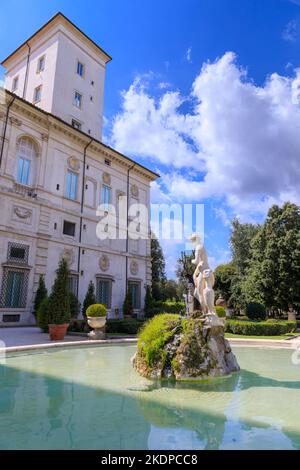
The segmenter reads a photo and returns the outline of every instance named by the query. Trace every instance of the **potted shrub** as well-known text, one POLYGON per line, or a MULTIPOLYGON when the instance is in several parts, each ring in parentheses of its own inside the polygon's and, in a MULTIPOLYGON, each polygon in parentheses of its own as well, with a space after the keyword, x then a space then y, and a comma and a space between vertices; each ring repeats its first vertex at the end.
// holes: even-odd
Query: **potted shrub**
POLYGON ((94 329, 87 335, 92 339, 96 340, 105 338, 105 334, 104 329, 106 321, 106 317, 107 309, 105 305, 101 304, 93 304, 88 307, 86 311, 87 319, 89 326, 94 329))
POLYGON ((67 262, 63 259, 62 259, 57 270, 56 278, 49 297, 48 310, 48 322, 50 338, 52 340, 63 340, 70 322, 71 315, 70 308, 70 304, 68 284, 68 278, 69 272, 67 262))

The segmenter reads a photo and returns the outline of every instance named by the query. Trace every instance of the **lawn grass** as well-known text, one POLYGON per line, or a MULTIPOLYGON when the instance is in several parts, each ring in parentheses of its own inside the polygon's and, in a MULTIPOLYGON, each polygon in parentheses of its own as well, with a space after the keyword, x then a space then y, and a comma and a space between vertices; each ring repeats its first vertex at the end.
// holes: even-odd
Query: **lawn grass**
POLYGON ((300 333, 298 332, 296 333, 289 333, 284 335, 270 336, 257 336, 259 335, 254 336, 240 335, 236 334, 228 333, 225 334, 225 337, 229 339, 231 338, 234 339, 234 338, 239 339, 263 339, 268 340, 266 339, 273 340, 284 340, 289 339, 293 337, 299 336, 300 333))

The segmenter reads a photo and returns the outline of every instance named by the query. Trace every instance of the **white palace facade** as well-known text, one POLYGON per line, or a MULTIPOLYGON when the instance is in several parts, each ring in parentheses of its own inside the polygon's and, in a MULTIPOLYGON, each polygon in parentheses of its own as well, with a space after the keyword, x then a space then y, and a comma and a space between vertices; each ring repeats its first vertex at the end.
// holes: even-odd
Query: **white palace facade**
POLYGON ((100 217, 97 208, 101 204, 113 204, 118 214, 119 202, 125 195, 127 202, 120 215, 128 228, 128 209, 134 202, 150 207, 150 184, 158 175, 102 143, 102 128, 105 67, 112 58, 62 14, 60 12, 1 63, 6 69, 4 88, 0 97, 0 325, 29 324, 33 322, 33 302, 40 274, 44 276, 47 288, 51 289, 59 261, 63 256, 68 262, 70 273, 70 288, 82 303, 90 281, 94 282, 98 302, 106 303, 111 318, 122 318, 122 306, 127 288, 132 292, 135 315, 143 315, 146 286, 151 284, 150 240, 147 233, 141 234, 141 239, 115 238, 100 239, 95 232, 100 217))

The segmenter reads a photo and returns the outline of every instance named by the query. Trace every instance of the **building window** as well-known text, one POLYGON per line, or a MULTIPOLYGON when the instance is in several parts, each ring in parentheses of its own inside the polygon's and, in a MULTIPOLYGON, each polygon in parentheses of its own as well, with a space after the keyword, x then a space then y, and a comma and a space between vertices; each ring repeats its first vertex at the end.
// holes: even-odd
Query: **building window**
POLYGON ((109 159, 105 159, 104 163, 106 164, 104 165, 111 166, 111 161, 109 159))
POLYGON ((34 167, 37 156, 37 152, 35 147, 33 143, 29 138, 23 137, 18 141, 17 148, 18 167, 17 168, 17 183, 28 185, 32 184, 33 177, 32 172, 32 166, 34 167))
POLYGON ((66 221, 64 221, 63 224, 63 234, 66 235, 73 237, 75 236, 75 234, 76 224, 72 222, 66 221))
POLYGON ((68 170, 67 175, 66 194, 67 199, 76 200, 77 198, 78 176, 78 174, 68 170))
POLYGON ((107 210, 108 210, 111 200, 111 188, 108 186, 104 185, 102 186, 101 199, 101 204, 104 205, 106 211, 107 210))
POLYGON ((81 130, 82 128, 82 124, 78 121, 74 119, 72 119, 72 124, 73 128, 78 129, 76 130, 81 130))
POLYGON ((18 88, 19 78, 18 76, 13 79, 12 88, 12 92, 16 91, 18 88))
POLYGON ((98 279, 97 282, 97 293, 96 291, 97 298, 97 302, 104 305, 108 308, 111 308, 111 294, 112 288, 111 290, 112 281, 108 279, 98 279))
POLYGON ((75 91, 74 98, 74 104, 77 108, 81 109, 82 105, 82 96, 79 92, 75 91))
POLYGON ((17 182, 21 184, 28 185, 29 185, 30 167, 31 162, 28 160, 22 157, 19 157, 18 163, 18 167, 17 182))
POLYGON ((76 274, 71 274, 68 278, 68 284, 69 292, 74 293, 72 294, 77 295, 78 279, 78 275, 76 274))
POLYGON ((84 77, 85 68, 84 64, 82 64, 79 60, 77 63, 77 74, 82 77, 84 77))
POLYGON ((29 246, 17 243, 11 242, 8 243, 8 248, 7 261, 19 264, 28 264, 29 246))
POLYGON ((33 102, 36 103, 40 101, 41 99, 42 86, 41 85, 37 87, 36 87, 34 91, 34 95, 33 102))
POLYGON ((43 56, 38 59, 37 69, 37 73, 42 72, 44 70, 45 66, 45 56, 43 56))
POLYGON ((27 291, 29 274, 29 271, 25 270, 18 269, 12 268, 4 268, 0 304, 2 308, 26 308, 27 291))
POLYGON ((132 303, 133 309, 140 309, 141 307, 141 286, 140 282, 136 281, 129 281, 128 284, 128 290, 132 297, 132 303))

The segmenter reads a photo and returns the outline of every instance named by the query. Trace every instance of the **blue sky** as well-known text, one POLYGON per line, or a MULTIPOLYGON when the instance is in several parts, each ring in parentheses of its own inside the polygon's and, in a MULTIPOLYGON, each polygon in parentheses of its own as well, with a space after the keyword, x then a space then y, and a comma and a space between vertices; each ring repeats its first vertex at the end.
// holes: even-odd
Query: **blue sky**
MULTIPOLYGON (((230 219, 238 215, 241 220, 261 221, 272 203, 280 203, 288 199, 299 203, 298 180, 298 150, 300 143, 298 124, 300 120, 298 96, 300 57, 300 0, 128 0, 44 1, 29 0, 25 2, 1 0, 0 57, 4 58, 59 10, 66 15, 114 58, 107 68, 105 91, 105 138, 107 142, 144 164, 161 173, 162 178, 153 190, 153 202, 205 203, 205 240, 213 266, 229 259, 228 237, 230 219)), ((168 274, 172 276, 176 258, 183 244, 162 242, 167 258, 168 274)))

